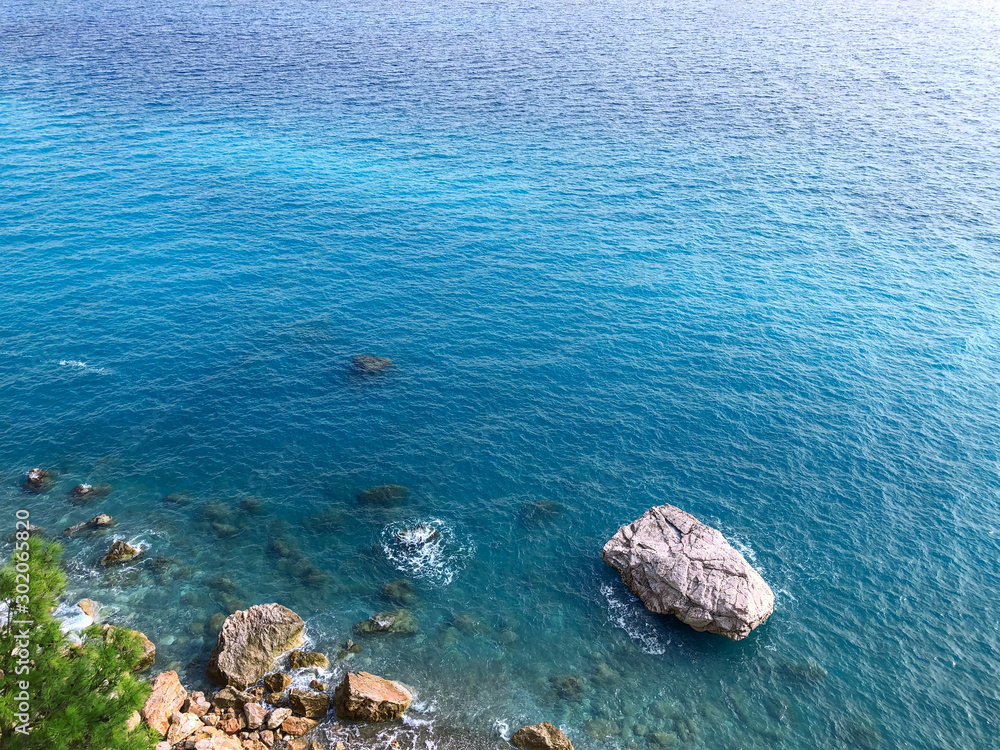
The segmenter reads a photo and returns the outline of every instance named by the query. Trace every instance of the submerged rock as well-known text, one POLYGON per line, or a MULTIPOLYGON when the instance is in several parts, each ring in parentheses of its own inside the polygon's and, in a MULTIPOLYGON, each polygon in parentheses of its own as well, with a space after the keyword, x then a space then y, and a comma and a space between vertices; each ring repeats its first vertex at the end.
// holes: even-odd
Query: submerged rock
POLYGON ((110 484, 103 484, 93 485, 85 483, 81 483, 73 487, 70 494, 75 500, 82 501, 89 501, 102 498, 108 495, 113 490, 110 484))
POLYGON ((344 661, 362 652, 363 648, 360 644, 356 644, 354 641, 349 639, 342 646, 336 657, 337 661, 344 661))
POLYGON ((591 677, 592 681, 596 684, 606 686, 614 685, 621 682, 621 677, 620 673, 605 664, 598 664, 591 677))
POLYGON ((551 676, 549 681, 559 699, 573 701, 578 701, 582 699, 586 689, 586 681, 582 678, 571 675, 551 676))
POLYGON ((412 699, 411 693, 400 684, 366 672, 347 673, 335 691, 333 700, 338 718, 345 720, 376 722, 389 721, 400 717, 409 706, 412 699))
POLYGON ((546 498, 542 498, 537 500, 525 503, 522 507, 520 513, 520 519, 522 524, 526 526, 535 525, 556 518, 566 509, 562 503, 546 498))
POLYGON ((366 354, 361 354, 352 356, 352 365, 355 371, 362 374, 373 374, 381 372, 392 366, 392 359, 366 354))
POLYGON ((311 514, 305 517, 303 525, 307 530, 323 533, 328 533, 338 531, 342 529, 346 526, 348 519, 344 512, 329 509, 311 514))
POLYGON ((773 612, 774 596, 769 586, 737 550, 728 543, 719 531, 702 523, 689 514, 671 505, 662 505, 650 509, 633 523, 621 527, 603 549, 603 560, 621 574, 623 582, 639 597, 650 611, 661 614, 672 614, 696 630, 716 633, 738 641, 765 621, 773 612))
POLYGON ((817 682, 825 679, 827 675, 827 671, 823 666, 813 659, 810 658, 803 661, 791 661, 784 663, 781 667, 786 674, 795 679, 805 682, 817 682))
POLYGON ((409 610, 400 609, 394 611, 375 614, 371 618, 357 623, 354 627, 355 633, 362 635, 385 634, 413 635, 419 631, 419 626, 412 614, 409 610))
POLYGON ((356 497, 359 502, 369 505, 392 506, 397 505, 405 501, 409 496, 410 492, 406 487, 399 485, 388 484, 370 488, 359 492, 356 497))
POLYGON ((185 505, 191 503, 191 494, 187 491, 182 491, 180 492, 170 493, 163 498, 163 502, 170 504, 185 505))
POLYGON ((475 615, 467 613, 459 613, 454 615, 451 621, 451 627, 455 628, 464 635, 469 637, 489 634, 490 628, 488 625, 475 615))
POLYGON ((267 504, 262 498, 254 496, 246 496, 240 502, 240 506, 242 510, 251 515, 265 515, 267 508, 267 504))
POLYGON ((62 533, 65 537, 85 530, 95 530, 99 529, 110 528, 116 525, 116 521, 109 515, 105 514, 100 514, 87 521, 79 523, 65 529, 62 533))
POLYGON ((138 558, 143 554, 142 551, 119 539, 112 544, 107 554, 101 558, 100 563, 102 566, 106 566, 124 563, 138 558))
POLYGON ((397 604, 408 606, 413 605, 417 600, 417 595, 413 583, 407 579, 398 579, 384 585, 381 590, 382 597, 397 604))
POLYGON ((43 492, 51 488, 54 483, 55 479, 53 472, 40 468, 33 468, 28 472, 25 480, 22 486, 26 491, 43 492))
POLYGON ((210 617, 208 623, 208 627, 211 633, 217 634, 221 631, 226 619, 226 615, 221 612, 217 612, 210 617))
POLYGON ((243 689, 256 682, 268 672, 275 658, 285 651, 300 646, 303 640, 304 621, 290 609, 273 603, 254 606, 242 611, 238 611, 226 618, 213 651, 206 671, 209 678, 218 684, 243 689))
POLYGON ((522 727, 511 737, 511 743, 518 747, 525 748, 529 750, 574 750, 571 742, 561 730, 546 720, 539 724, 522 727))
POLYGON ((677 744, 678 740, 678 734, 673 732, 651 732, 646 734, 647 744, 651 747, 671 747, 677 744))
POLYGON ((621 727, 617 724, 605 719, 595 719, 584 722, 585 731, 590 738, 597 740, 606 740, 621 734, 621 727))

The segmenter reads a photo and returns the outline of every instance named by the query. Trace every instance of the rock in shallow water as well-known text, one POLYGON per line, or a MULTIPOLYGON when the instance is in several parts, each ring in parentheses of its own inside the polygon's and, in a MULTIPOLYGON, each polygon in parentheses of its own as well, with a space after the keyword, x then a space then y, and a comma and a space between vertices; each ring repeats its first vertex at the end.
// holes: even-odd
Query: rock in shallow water
POLYGON ((310 718, 319 718, 325 716, 329 709, 330 699, 327 693, 297 688, 291 690, 289 694, 289 706, 294 713, 310 718))
POLYGON ((765 621, 773 612, 774 596, 769 586, 737 550, 728 543, 720 532, 672 505, 660 505, 652 508, 632 523, 621 527, 604 548, 602 556, 605 562, 621 574, 623 582, 639 597, 650 611, 661 614, 672 614, 696 630, 720 634, 739 641, 765 621))
POLYGON ((121 540, 114 542, 105 556, 101 558, 100 563, 103 566, 107 566, 127 562, 136 559, 142 555, 142 550, 136 548, 121 540))
POLYGON ((539 724, 523 727, 514 734, 511 741, 515 746, 532 750, 573 750, 573 745, 562 731, 551 723, 546 721, 539 724))
POLYGON ((94 530, 113 527, 116 523, 114 519, 109 515, 105 514, 100 514, 87 521, 79 523, 65 529, 62 533, 65 537, 84 530, 94 530))
POLYGON ((246 610, 236 612, 227 618, 220 632, 206 671, 209 678, 218 684, 243 690, 257 681, 267 673, 276 657, 287 650, 300 646, 303 640, 304 621, 288 608, 273 603, 253 606, 246 610))
POLYGON ((93 485, 86 483, 82 483, 73 487, 70 494, 76 501, 88 501, 106 497, 111 491, 113 487, 109 484, 103 484, 93 485))
POLYGON ((289 664, 292 669, 310 668, 327 669, 329 666, 329 659, 323 654, 318 652, 314 652, 295 650, 289 656, 289 664))
POLYGON ((389 634, 412 635, 419 631, 419 625, 409 610, 401 609, 393 611, 375 614, 370 618, 354 625, 354 633, 361 635, 389 634))
POLYGON ((27 474, 26 479, 22 486, 24 490, 38 492, 47 491, 54 484, 55 478, 52 472, 48 470, 40 468, 33 468, 27 474))
POLYGON ((380 722, 396 719, 404 713, 409 706, 412 699, 410 692, 400 684, 365 672, 346 674, 334 693, 334 703, 338 718, 357 721, 380 722))

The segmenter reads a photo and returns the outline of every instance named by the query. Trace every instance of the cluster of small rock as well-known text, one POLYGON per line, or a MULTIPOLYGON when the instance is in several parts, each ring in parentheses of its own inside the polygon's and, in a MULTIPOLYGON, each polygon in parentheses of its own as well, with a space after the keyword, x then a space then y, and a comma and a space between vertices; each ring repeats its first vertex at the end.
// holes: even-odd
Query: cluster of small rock
MULTIPOLYGON (((223 624, 207 670, 209 678, 223 686, 210 700, 201 692, 186 693, 174 671, 160 673, 152 682, 153 691, 139 717, 164 738, 156 750, 316 750, 323 746, 306 737, 330 711, 331 701, 326 684, 314 679, 308 688, 290 688, 293 678, 286 671, 269 672, 276 659, 287 653, 288 668, 327 670, 330 661, 323 653, 299 650, 303 637, 304 622, 297 614, 279 604, 264 604, 234 613, 223 624)), ((412 694, 401 684, 363 672, 346 674, 332 697, 339 720, 377 722, 398 719, 410 705, 412 694)), ((357 647, 349 640, 342 652, 353 653, 357 647)))
POLYGON ((156 746, 156 750, 263 750, 274 748, 281 750, 321 750, 321 745, 302 737, 318 725, 316 720, 298 714, 290 707, 268 708, 261 702, 265 688, 259 687, 247 692, 226 688, 217 692, 210 702, 202 692, 187 692, 180 683, 176 672, 170 671, 158 674, 152 684, 152 693, 141 712, 141 719, 165 739, 156 746))
MULTIPOLYGON (((56 482, 56 475, 53 471, 37 467, 28 472, 22 487, 25 491, 35 493, 47 493, 53 488, 56 482)), ((95 485, 87 483, 81 483, 74 486, 70 492, 70 498, 75 501, 81 503, 104 497, 112 491, 112 485, 104 483, 95 485)))

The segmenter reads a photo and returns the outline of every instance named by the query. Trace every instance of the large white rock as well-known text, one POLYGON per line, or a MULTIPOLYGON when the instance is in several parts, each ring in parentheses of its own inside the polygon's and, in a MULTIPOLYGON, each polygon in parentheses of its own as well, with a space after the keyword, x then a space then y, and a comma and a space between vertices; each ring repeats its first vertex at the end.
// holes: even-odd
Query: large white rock
POLYGON ((647 609, 656 613, 673 615, 696 630, 720 634, 735 640, 744 638, 772 614, 775 597, 769 586, 740 553, 727 542, 720 532, 672 505, 661 505, 650 509, 635 521, 620 528, 604 547, 602 555, 605 562, 621 574, 623 582, 642 600, 647 609))

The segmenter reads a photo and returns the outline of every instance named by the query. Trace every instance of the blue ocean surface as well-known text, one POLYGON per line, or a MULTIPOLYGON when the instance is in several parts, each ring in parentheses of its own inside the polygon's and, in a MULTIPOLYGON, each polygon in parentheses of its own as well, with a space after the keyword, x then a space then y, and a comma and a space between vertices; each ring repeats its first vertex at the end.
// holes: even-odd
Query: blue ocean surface
POLYGON ((66 539, 71 604, 85 595, 102 603, 110 620, 141 629, 157 644, 157 669, 178 669, 188 687, 203 688, 216 614, 275 600, 304 616, 311 646, 334 656, 349 636, 365 650, 325 676, 332 685, 347 666, 402 680, 418 694, 407 725, 380 730, 404 747, 498 747, 521 724, 549 720, 563 727, 578 749, 991 748, 1000 746, 1000 9, 992 0, 674 2, 298 0, 10 0, 0 9, 0 515, 12 529, 17 508, 51 534, 103 511, 118 519, 115 529, 66 539), (599 557, 605 540, 652 505, 671 502, 722 530, 776 591, 775 615, 745 641, 733 642, 648 613, 599 557), (399 606, 380 591, 400 577, 412 581, 416 636, 354 637, 354 622, 399 606), (96 560, 119 537, 145 547, 140 564, 103 570, 96 560), (398 546, 395 532, 423 521, 441 530, 436 544, 416 553, 398 546), (409 499, 392 508, 358 502, 358 492, 384 483, 409 487, 409 499), (22 492, 25 472, 37 465, 59 473, 49 493, 22 492), (394 366, 373 377, 352 371, 352 355, 390 356, 394 366), (80 505, 68 493, 77 482, 112 484, 108 496, 80 505))

